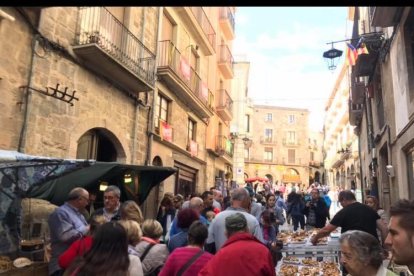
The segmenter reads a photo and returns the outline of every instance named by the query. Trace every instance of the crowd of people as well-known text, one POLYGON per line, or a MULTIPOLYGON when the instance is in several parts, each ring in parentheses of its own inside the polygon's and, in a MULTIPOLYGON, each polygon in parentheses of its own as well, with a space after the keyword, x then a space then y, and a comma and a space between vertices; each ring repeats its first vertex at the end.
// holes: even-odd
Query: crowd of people
POLYGON ((285 190, 268 190, 258 191, 248 184, 243 188, 235 188, 225 197, 214 187, 200 194, 194 194, 187 198, 179 194, 165 193, 161 201, 156 218, 145 218, 136 202, 129 200, 121 203, 121 190, 115 186, 109 186, 104 192, 104 206, 95 210, 90 201, 91 195, 83 188, 74 188, 69 194, 66 202, 52 213, 49 218, 51 246, 51 256, 49 264, 49 275, 55 276, 66 275, 222 275, 276 275, 275 266, 281 258, 282 243, 277 238, 281 225, 292 224, 293 231, 319 229, 311 239, 313 245, 340 226, 342 234, 340 238, 341 262, 344 275, 394 275, 382 265, 384 259, 391 256, 396 264, 406 265, 414 272, 414 201, 400 200, 392 206, 388 215, 378 205, 378 199, 367 195, 365 204, 357 202, 353 190, 340 191, 337 199, 342 207, 331 219, 329 209, 335 199, 330 199, 327 189, 313 183, 306 191, 291 189, 287 195, 285 190))

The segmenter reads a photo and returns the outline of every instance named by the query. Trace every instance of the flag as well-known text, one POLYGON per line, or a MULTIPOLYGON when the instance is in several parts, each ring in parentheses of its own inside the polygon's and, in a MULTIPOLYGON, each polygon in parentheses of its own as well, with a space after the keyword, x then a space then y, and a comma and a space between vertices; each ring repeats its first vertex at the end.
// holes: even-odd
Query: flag
POLYGON ((367 48, 365 43, 361 43, 358 49, 357 50, 358 55, 365 54, 369 54, 369 52, 367 48))
POLYGON ((346 59, 346 64, 354 66, 358 57, 358 55, 357 51, 353 45, 349 43, 345 43, 347 44, 346 59))

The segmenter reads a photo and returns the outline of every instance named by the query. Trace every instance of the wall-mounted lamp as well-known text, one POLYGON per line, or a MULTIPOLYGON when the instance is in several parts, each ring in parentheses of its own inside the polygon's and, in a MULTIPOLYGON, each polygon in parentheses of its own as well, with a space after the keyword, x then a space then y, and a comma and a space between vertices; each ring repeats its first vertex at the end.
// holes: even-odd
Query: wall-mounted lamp
POLYGON ((242 139, 244 144, 246 148, 250 148, 252 144, 253 141, 250 139, 246 137, 245 137, 242 139))
POLYGON ((329 71, 330 70, 332 70, 336 69, 339 58, 342 56, 342 51, 334 48, 333 45, 334 42, 331 42, 331 49, 323 53, 323 56, 327 62, 329 71))

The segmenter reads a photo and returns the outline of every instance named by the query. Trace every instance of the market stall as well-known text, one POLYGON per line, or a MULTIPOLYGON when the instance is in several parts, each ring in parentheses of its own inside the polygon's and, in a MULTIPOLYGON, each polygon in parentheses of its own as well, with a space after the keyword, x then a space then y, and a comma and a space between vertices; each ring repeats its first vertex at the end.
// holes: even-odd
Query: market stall
POLYGON ((340 275, 340 270, 339 261, 340 255, 339 236, 339 232, 335 232, 328 237, 320 240, 320 241, 317 245, 313 245, 310 241, 310 238, 316 231, 300 231, 298 232, 281 232, 278 237, 284 244, 282 251, 283 257, 281 261, 277 263, 276 271, 277 275, 293 276, 300 275, 326 275, 333 276, 340 275))

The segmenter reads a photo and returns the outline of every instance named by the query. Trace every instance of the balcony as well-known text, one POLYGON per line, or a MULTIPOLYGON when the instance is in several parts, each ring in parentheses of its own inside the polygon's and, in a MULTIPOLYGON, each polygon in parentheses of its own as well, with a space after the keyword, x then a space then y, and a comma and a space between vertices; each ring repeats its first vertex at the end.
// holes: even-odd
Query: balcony
POLYGON ((370 76, 374 73, 376 65, 380 50, 384 41, 384 37, 382 33, 371 33, 362 35, 361 36, 368 50, 369 54, 360 54, 357 59, 354 70, 356 77, 370 76))
POLYGON ((133 93, 152 90, 155 83, 154 71, 155 67, 155 55, 119 21, 107 10, 102 7, 80 7, 79 11, 77 37, 73 49, 75 54, 85 61, 85 65, 92 70, 100 73, 124 89, 133 93))
POLYGON ((351 100, 353 104, 362 104, 364 103, 365 93, 365 89, 366 87, 364 82, 353 82, 351 88, 351 100))
POLYGON ((349 121, 350 125, 355 126, 359 125, 360 122, 362 118, 363 112, 363 104, 353 104, 350 99, 349 102, 349 121))
POLYGON ((278 144, 276 142, 276 138, 272 136, 260 136, 260 143, 266 145, 274 145, 278 144))
POLYGON ((233 72, 233 64, 234 60, 230 50, 227 45, 220 45, 219 48, 219 53, 218 66, 223 75, 224 79, 232 79, 234 75, 233 72))
POLYGON ((225 37, 229 40, 233 40, 235 35, 235 19, 234 14, 230 8, 231 7, 220 7, 219 16, 219 23, 225 37))
POLYGON ((387 27, 391 27, 395 25, 399 22, 399 17, 403 7, 399 7, 385 6, 383 7, 369 7, 369 9, 371 17, 371 26, 376 27, 381 27, 385 28, 387 27))
POLYGON ((215 54, 215 46, 216 34, 212 25, 209 20, 207 15, 202 7, 176 7, 177 11, 181 16, 188 29, 193 33, 200 47, 207 56, 215 54))
POLYGON ((225 121, 231 121, 232 119, 232 112, 233 102, 230 96, 227 91, 228 90, 222 89, 221 89, 217 91, 216 101, 216 111, 221 118, 225 121))
POLYGON ((221 135, 217 135, 216 138, 216 145, 215 149, 216 153, 220 156, 226 155, 229 157, 233 157, 234 147, 234 143, 229 139, 225 136, 221 135))
POLYGON ((322 163, 320 161, 316 161, 312 160, 310 161, 309 162, 309 166, 312 167, 318 168, 322 166, 322 163))
POLYGON ((191 109, 202 118, 210 118, 213 114, 213 109, 214 97, 212 92, 208 88, 206 83, 202 81, 198 74, 188 63, 185 57, 181 55, 181 54, 171 41, 167 40, 159 42, 157 73, 159 77, 170 89, 176 93, 178 97, 188 104, 191 109))
POLYGON ((300 146, 300 143, 296 140, 292 140, 284 138, 282 143, 283 143, 284 146, 292 147, 296 147, 300 146))

